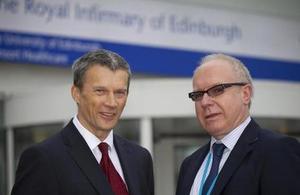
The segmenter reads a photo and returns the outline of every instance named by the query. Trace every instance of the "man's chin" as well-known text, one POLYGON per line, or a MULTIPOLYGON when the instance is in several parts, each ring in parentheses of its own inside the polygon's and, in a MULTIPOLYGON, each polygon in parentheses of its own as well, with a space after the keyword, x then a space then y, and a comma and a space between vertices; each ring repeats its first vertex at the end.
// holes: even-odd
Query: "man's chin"
POLYGON ((219 137, 223 135, 223 129, 218 126, 214 125, 209 125, 211 126, 207 126, 206 129, 207 133, 214 137, 219 137))
POLYGON ((116 126, 116 123, 107 123, 103 125, 102 124, 102 129, 106 131, 110 131, 111 130, 116 126))

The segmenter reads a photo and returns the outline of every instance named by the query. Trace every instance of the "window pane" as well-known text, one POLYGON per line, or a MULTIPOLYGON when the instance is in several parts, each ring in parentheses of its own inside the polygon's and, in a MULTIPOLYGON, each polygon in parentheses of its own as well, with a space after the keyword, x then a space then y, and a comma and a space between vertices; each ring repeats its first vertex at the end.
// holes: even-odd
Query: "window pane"
POLYGON ((298 138, 299 141, 300 139, 300 121, 299 119, 283 118, 276 118, 260 117, 256 117, 255 119, 258 124, 263 128, 268 129, 279 132, 283 134, 286 134, 293 137, 298 138))
POLYGON ((115 133, 121 136, 138 144, 140 144, 139 139, 140 135, 139 128, 139 120, 137 119, 121 119, 118 123, 116 127, 114 129, 114 133, 115 133))

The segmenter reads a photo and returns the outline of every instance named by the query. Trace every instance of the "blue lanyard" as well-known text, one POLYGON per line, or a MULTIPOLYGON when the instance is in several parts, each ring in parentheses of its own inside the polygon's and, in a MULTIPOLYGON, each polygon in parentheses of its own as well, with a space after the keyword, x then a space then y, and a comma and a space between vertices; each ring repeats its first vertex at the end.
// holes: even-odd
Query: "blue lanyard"
MULTIPOLYGON (((208 158, 206 162, 204 172, 201 180, 200 187, 198 195, 204 195, 206 194, 202 194, 203 187, 206 177, 206 176, 208 172, 208 167, 211 162, 211 153, 209 153, 208 156, 208 158)), ((218 177, 218 174, 213 181, 206 195, 210 195, 218 177)))

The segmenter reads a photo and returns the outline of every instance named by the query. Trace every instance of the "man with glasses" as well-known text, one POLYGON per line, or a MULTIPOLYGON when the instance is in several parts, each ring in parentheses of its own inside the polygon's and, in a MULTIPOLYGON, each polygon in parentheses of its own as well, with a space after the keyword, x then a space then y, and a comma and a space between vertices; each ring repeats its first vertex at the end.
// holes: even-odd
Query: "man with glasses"
POLYGON ((221 54, 212 54, 203 58, 200 64, 194 72, 193 79, 193 92, 189 93, 189 98, 195 102, 195 108, 197 117, 203 127, 211 137, 210 142, 200 148, 184 160, 181 167, 178 180, 176 195, 220 195, 300 195, 300 145, 298 141, 294 139, 268 130, 262 129, 250 116, 249 111, 253 94, 253 87, 251 75, 243 63, 237 59, 227 55, 221 54))

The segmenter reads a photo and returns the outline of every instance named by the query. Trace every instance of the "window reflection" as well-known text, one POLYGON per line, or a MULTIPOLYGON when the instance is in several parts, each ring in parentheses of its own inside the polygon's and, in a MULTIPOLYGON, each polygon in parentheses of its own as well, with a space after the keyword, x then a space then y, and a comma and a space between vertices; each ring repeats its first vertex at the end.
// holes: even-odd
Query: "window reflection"
POLYGON ((297 138, 299 141, 300 139, 300 121, 299 119, 285 118, 279 118, 261 117, 254 117, 255 121, 263 128, 268 129, 279 132, 283 134, 289 135, 289 136, 297 138))
POLYGON ((140 133, 139 129, 140 129, 139 123, 139 119, 121 119, 118 123, 116 127, 114 129, 114 133, 115 133, 135 143, 140 144, 139 141, 140 133))

